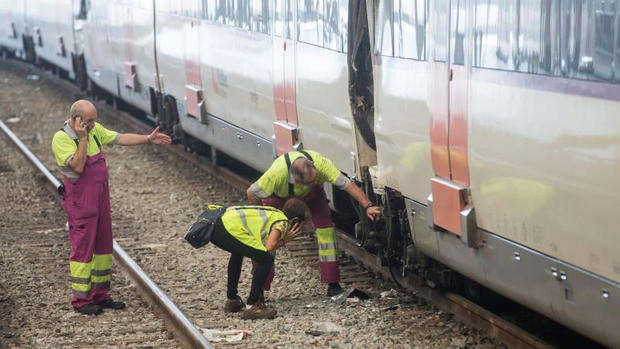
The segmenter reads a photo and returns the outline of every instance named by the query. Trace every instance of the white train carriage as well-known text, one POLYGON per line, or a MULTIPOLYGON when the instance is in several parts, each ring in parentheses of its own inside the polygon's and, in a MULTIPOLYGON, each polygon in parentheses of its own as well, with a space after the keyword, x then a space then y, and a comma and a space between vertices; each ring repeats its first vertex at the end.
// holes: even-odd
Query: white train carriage
POLYGON ((620 43, 617 28, 620 7, 613 1, 440 1, 396 0, 375 3, 375 75, 377 162, 377 185, 398 189, 406 199, 413 242, 418 250, 486 286, 610 346, 620 347, 617 325, 620 306, 620 242, 616 228, 616 215, 620 210, 620 190, 614 181, 620 170, 620 86, 619 63, 620 43))
POLYGON ((23 36, 27 29, 25 18, 25 4, 24 0, 6 0, 0 2, 0 47, 4 53, 16 54, 16 55, 20 56, 24 53, 23 44, 23 36))
MULTIPOLYGON (((615 228, 615 213, 620 211, 620 190, 613 179, 620 170, 620 44, 620 5, 617 1, 501 0, 296 0, 114 0, 73 2, 76 18, 85 19, 84 26, 75 25, 77 54, 84 48, 84 64, 90 81, 115 96, 157 118, 166 130, 187 134, 259 170, 266 170, 275 155, 300 146, 326 153, 340 169, 359 180, 388 207, 385 228, 374 238, 380 252, 396 247, 388 237, 399 236, 400 248, 388 257, 436 283, 451 281, 434 277, 430 267, 444 265, 606 345, 620 348, 620 335, 616 330, 620 312, 620 245, 615 228)), ((363 238, 368 230, 363 217, 359 229, 363 238)), ((0 16, 11 18, 2 3, 0 16)), ((342 208, 337 196, 333 197, 336 210, 342 208)), ((69 21, 50 13, 52 21, 69 21)), ((1 46, 11 47, 6 38, 0 38, 1 46)), ((41 57, 52 54, 40 48, 41 57)))

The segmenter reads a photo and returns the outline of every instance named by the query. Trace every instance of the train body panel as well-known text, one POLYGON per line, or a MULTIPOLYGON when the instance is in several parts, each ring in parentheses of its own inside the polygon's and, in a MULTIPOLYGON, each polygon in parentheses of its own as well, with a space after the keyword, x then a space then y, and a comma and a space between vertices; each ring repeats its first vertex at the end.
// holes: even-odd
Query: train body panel
MULTIPOLYGON (((620 189, 614 184, 620 169, 620 120, 616 117, 620 112, 620 100, 609 100, 566 93, 564 87, 570 83, 561 78, 547 78, 544 82, 539 79, 501 72, 492 74, 492 80, 478 80, 475 72, 471 82, 470 105, 470 162, 472 199, 475 204, 478 224, 480 228, 500 234, 506 238, 617 282, 620 280, 620 242, 617 238, 615 213, 620 211, 620 189), (546 84, 558 87, 554 92, 534 88, 546 84), (515 86, 510 80, 524 80, 524 86, 515 86)), ((619 85, 606 87, 620 93, 619 85)), ((584 88, 589 84, 582 82, 584 88)))
POLYGON ((120 47, 111 43, 115 39, 113 36, 115 32, 113 28, 122 26, 122 19, 119 17, 114 17, 113 12, 110 7, 115 3, 111 4, 107 2, 93 1, 88 12, 88 18, 84 26, 84 39, 87 41, 84 45, 84 51, 87 74, 89 78, 99 87, 113 95, 118 95, 119 83, 117 74, 121 69, 123 54, 118 51, 120 47))
POLYGON ((28 33, 26 32, 27 26, 25 20, 25 12, 26 2, 23 0, 8 0, 0 2, 0 27, 0 46, 14 52, 16 51, 21 52, 23 51, 23 35, 28 33))
POLYGON ((353 123, 348 96, 347 57, 345 53, 324 49, 316 46, 298 42, 297 51, 297 99, 298 117, 304 147, 329 155, 329 157, 340 170, 352 176, 356 174, 356 167, 355 162, 356 148, 353 136, 353 123), (321 64, 317 64, 320 60, 321 64))
POLYGON ((375 132, 377 143, 377 185, 397 188, 405 196, 420 202, 425 202, 430 190, 430 179, 433 175, 431 166, 430 135, 429 131, 431 119, 428 99, 431 74, 428 63, 390 57, 381 57, 381 64, 375 66, 375 108, 377 117, 375 119, 375 132))
POLYGON ((59 1, 49 0, 30 0, 26 2, 26 11, 28 23, 34 42, 35 51, 38 58, 43 60, 68 72, 71 78, 73 74, 72 53, 75 53, 74 34, 74 9, 72 0, 59 1))
POLYGON ((148 87, 156 87, 154 36, 153 31, 153 1, 139 0, 141 1, 118 1, 115 7, 113 2, 108 2, 114 11, 112 16, 122 19, 120 26, 114 28, 111 44, 117 46, 116 52, 122 53, 122 57, 118 57, 118 62, 123 63, 115 67, 118 75, 120 97, 125 101, 147 113, 151 113, 151 101, 148 87))

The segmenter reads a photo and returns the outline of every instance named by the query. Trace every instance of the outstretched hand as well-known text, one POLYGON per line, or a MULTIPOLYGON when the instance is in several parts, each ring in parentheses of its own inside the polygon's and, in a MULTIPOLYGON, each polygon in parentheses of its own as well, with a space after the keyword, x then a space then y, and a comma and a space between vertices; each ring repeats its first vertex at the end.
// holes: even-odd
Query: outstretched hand
POLYGON ((171 137, 163 133, 159 132, 159 127, 158 125, 148 137, 149 142, 155 144, 171 144, 171 137))

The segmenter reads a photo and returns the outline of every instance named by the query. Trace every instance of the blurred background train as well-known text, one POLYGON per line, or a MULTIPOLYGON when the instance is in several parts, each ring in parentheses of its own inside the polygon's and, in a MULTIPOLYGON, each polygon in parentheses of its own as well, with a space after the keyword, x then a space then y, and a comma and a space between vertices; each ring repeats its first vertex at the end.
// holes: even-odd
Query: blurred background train
MULTIPOLYGON (((352 230, 360 246, 376 253, 399 275, 415 271, 431 285, 463 286, 474 294, 480 284, 611 347, 620 347, 620 6, 619 0, 392 0, 6 0, 0 2, 0 42, 2 54, 52 68, 90 92, 126 104, 150 117, 186 146, 232 157, 258 171, 264 171, 278 154, 301 147, 322 152, 384 207, 385 220, 373 225, 362 217, 352 230)), ((327 188, 333 210, 345 216, 358 209, 342 193, 327 188)))

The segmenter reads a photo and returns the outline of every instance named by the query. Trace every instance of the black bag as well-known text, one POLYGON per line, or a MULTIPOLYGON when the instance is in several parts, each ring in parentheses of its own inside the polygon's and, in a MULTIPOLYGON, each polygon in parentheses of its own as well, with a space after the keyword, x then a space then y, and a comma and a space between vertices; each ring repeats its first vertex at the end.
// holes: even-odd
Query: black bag
POLYGON ((189 228, 185 236, 185 240, 191 244, 195 248, 199 248, 209 243, 216 223, 226 210, 225 207, 210 208, 210 207, 200 214, 194 223, 189 228))

